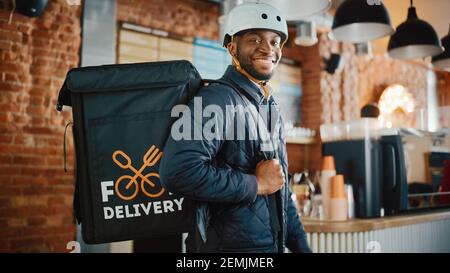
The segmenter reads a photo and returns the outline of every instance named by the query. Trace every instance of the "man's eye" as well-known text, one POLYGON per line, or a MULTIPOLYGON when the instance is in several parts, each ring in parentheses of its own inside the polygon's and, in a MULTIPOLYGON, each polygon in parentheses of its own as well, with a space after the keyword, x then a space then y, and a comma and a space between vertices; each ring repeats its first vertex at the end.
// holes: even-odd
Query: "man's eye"
POLYGON ((250 39, 250 42, 253 43, 257 44, 261 43, 261 39, 253 38, 255 39, 250 39))

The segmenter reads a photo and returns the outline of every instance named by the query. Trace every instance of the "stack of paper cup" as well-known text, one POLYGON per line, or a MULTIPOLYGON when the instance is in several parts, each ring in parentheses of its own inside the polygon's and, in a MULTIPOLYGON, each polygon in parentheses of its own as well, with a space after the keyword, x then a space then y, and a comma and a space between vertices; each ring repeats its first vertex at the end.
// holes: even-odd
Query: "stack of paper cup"
POLYGON ((344 178, 343 175, 337 175, 332 177, 330 198, 330 220, 347 220, 347 198, 345 190, 344 178))
POLYGON ((331 178, 336 175, 335 163, 334 158, 333 156, 324 156, 323 159, 322 163, 322 167, 320 179, 320 184, 322 196, 322 202, 325 220, 330 218, 330 202, 331 194, 330 196, 331 184, 331 178))

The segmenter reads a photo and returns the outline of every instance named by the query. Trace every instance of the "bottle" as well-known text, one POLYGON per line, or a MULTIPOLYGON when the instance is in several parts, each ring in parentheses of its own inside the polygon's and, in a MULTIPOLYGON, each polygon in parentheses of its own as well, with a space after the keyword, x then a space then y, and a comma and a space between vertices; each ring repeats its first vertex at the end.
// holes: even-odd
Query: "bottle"
POLYGON ((355 218, 355 208, 354 201, 353 188, 351 184, 347 184, 345 185, 347 200, 347 217, 348 219, 352 219, 355 218))
POLYGON ((299 184, 302 185, 304 185, 308 187, 310 199, 311 199, 312 195, 314 195, 314 194, 316 190, 313 182, 310 180, 308 170, 304 170, 306 171, 303 171, 301 176, 299 184))
POLYGON ((329 219, 330 213, 330 196, 331 178, 336 175, 336 172, 334 158, 333 156, 324 156, 323 159, 322 163, 322 167, 320 179, 320 184, 322 199, 323 210, 325 219, 329 219))
POLYGON ((347 220, 347 197, 345 192, 345 188, 344 179, 343 175, 337 175, 332 177, 331 189, 330 196, 330 220, 334 220, 339 221, 347 220))
POLYGON ((307 176, 305 179, 305 174, 304 172, 302 173, 298 173, 294 174, 292 181, 292 191, 295 196, 296 204, 297 209, 301 216, 309 216, 310 210, 310 203, 311 191, 310 186, 308 183, 307 176))
POLYGON ((311 218, 320 220, 324 220, 323 207, 322 202, 322 198, 321 194, 317 194, 313 196, 312 201, 312 206, 310 216, 311 218))
POLYGON ((314 194, 321 194, 320 181, 320 171, 316 171, 313 177, 313 178, 312 182, 315 190, 314 194))
POLYGON ((307 191, 306 197, 307 196, 306 200, 304 200, 302 214, 304 216, 309 216, 311 212, 312 200, 312 199, 315 194, 315 187, 313 183, 309 178, 309 175, 308 170, 302 171, 302 175, 300 181, 300 185, 302 185, 307 191))

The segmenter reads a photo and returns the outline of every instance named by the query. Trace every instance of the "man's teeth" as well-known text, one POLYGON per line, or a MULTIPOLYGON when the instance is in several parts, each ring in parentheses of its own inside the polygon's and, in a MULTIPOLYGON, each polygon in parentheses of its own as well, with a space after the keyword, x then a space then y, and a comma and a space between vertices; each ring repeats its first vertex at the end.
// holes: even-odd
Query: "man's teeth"
POLYGON ((267 63, 274 63, 275 61, 271 59, 256 59, 256 61, 267 63))

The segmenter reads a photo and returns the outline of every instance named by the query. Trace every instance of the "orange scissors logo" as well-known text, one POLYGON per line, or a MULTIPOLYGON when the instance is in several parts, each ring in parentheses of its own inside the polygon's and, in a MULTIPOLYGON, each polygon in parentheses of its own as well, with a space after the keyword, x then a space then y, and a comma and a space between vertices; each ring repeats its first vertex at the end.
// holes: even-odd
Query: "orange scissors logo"
POLYGON ((149 187, 145 185, 148 184, 151 189, 158 188, 156 184, 149 179, 151 178, 155 178, 159 179, 160 177, 158 173, 149 173, 145 175, 141 174, 146 167, 151 167, 157 164, 163 154, 153 144, 143 157, 144 164, 138 170, 132 166, 132 162, 130 157, 124 152, 120 150, 115 151, 112 156, 113 161, 120 167, 123 169, 129 169, 134 172, 135 176, 128 175, 124 175, 118 178, 115 184, 115 192, 121 199, 126 200, 130 200, 135 198, 139 191, 139 184, 137 180, 140 177, 140 188, 145 195, 151 198, 155 198, 160 196, 164 193, 165 189, 161 187, 161 189, 155 193, 152 193, 145 188, 149 187), (131 192, 131 194, 121 192, 122 187, 119 186, 122 182, 126 183, 124 188, 127 192, 131 192), (118 158, 119 156, 125 159, 125 163, 122 163, 118 158), (130 187, 134 188, 130 191, 130 187))

